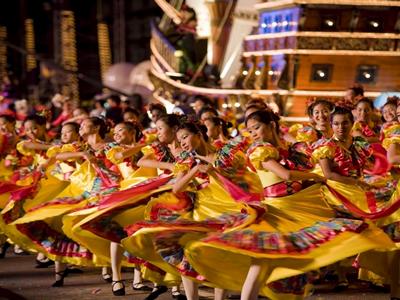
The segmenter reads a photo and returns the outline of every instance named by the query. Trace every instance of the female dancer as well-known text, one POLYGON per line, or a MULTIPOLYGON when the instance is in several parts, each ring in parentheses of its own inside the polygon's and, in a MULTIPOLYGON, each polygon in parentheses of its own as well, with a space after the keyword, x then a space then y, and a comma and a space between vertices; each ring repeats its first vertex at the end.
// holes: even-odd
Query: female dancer
MULTIPOLYGON (((197 238, 206 232, 218 230, 225 226, 241 226, 249 220, 247 214, 241 213, 244 206, 236 202, 226 190, 233 186, 232 182, 224 187, 220 180, 221 176, 216 179, 208 175, 211 164, 220 175, 233 179, 240 188, 236 190, 246 189, 251 196, 248 200, 259 199, 261 188, 259 181, 246 170, 246 162, 243 152, 228 143, 216 152, 210 144, 206 142, 207 137, 198 124, 184 122, 176 134, 184 151, 181 155, 181 161, 175 166, 176 180, 173 189, 173 193, 165 193, 149 202, 147 206, 145 216, 149 221, 136 223, 127 229, 130 236, 122 241, 126 249, 130 252, 149 261, 167 272, 183 275, 182 279, 188 299, 197 299, 197 288, 192 280, 201 280, 197 273, 187 262, 182 245, 193 238, 197 238), (233 215, 230 219, 223 216, 229 212, 233 215), (209 222, 208 218, 221 218, 209 222)), ((216 299, 222 299, 223 295, 222 290, 216 290, 216 299)))
MULTIPOLYGON (((106 259, 110 254, 104 251, 111 242, 111 264, 113 272, 113 291, 114 295, 124 294, 125 290, 121 278, 121 261, 125 258, 125 266, 129 261, 138 262, 138 260, 128 256, 128 262, 126 262, 126 257, 123 257, 123 249, 119 245, 121 238, 126 237, 122 227, 143 219, 143 212, 145 205, 152 195, 157 193, 157 187, 160 186, 163 190, 168 189, 168 186, 161 187, 167 182, 163 176, 157 179, 157 168, 169 172, 173 167, 174 157, 179 151, 176 141, 176 131, 178 123, 178 117, 175 115, 166 115, 161 117, 156 121, 157 133, 159 142, 153 144, 149 146, 142 148, 143 157, 137 162, 139 169, 127 178, 121 182, 122 190, 107 197, 107 200, 102 202, 99 208, 87 217, 73 225, 72 236, 82 244, 86 246, 96 255, 106 259)), ((141 283, 140 272, 136 269, 133 285, 133 289, 138 290, 144 290, 147 288, 141 283)), ((155 277, 156 274, 146 270, 145 276, 149 279, 157 282, 159 276, 155 277)), ((121 146, 111 153, 115 157, 121 155, 121 146)), ((175 290, 175 295, 180 294, 175 290)))
MULTIPOLYGON (((350 111, 344 108, 337 107, 331 116, 331 121, 334 132, 333 138, 317 145, 313 155, 318 160, 324 174, 328 180, 328 184, 322 188, 324 199, 340 213, 373 220, 394 242, 398 242, 398 233, 400 213, 398 209, 400 204, 398 198, 398 187, 387 187, 382 194, 382 187, 375 188, 372 181, 369 185, 362 178, 362 173, 373 153, 371 147, 363 138, 357 137, 353 138, 350 133, 353 122, 353 117, 350 111)), ((360 256, 359 261, 360 266, 384 276, 388 274, 392 284, 392 296, 399 297, 399 287, 398 283, 399 269, 399 261, 398 250, 387 253, 369 252, 360 256), (382 261, 383 257, 386 262, 390 262, 389 266, 382 261), (380 267, 386 267, 384 273, 380 267)))
POLYGON ((207 135, 210 140, 210 142, 219 142, 224 144, 228 142, 229 140, 229 135, 228 128, 229 128, 231 124, 226 122, 222 119, 218 117, 211 117, 213 118, 208 118, 203 120, 205 127, 206 125, 207 131, 207 135))
MULTIPOLYGON (((76 149, 72 152, 64 152, 56 155, 56 160, 63 161, 74 161, 79 165, 69 177, 70 183, 61 193, 51 200, 31 208, 24 216, 13 223, 19 224, 20 230, 34 242, 47 257, 56 261, 56 280, 53 286, 58 287, 63 285, 64 277, 68 274, 68 270, 62 263, 70 263, 78 265, 93 265, 92 253, 74 241, 66 237, 61 226, 62 217, 70 211, 88 207, 95 206, 100 196, 106 195, 117 190, 120 178, 120 174, 116 166, 105 157, 110 149, 103 139, 107 129, 103 120, 93 117, 83 121, 79 131, 80 136, 86 141, 86 145, 82 145, 81 149, 76 149)), ((100 261, 95 261, 96 264, 105 265, 100 261)))
POLYGON ((289 154, 278 133, 278 125, 276 115, 266 111, 259 111, 247 116, 246 125, 256 143, 248 150, 249 160, 263 181, 265 200, 262 204, 252 203, 257 209, 259 215, 253 223, 241 229, 228 230, 223 233, 210 235, 204 239, 191 242, 186 248, 189 261, 198 272, 217 286, 232 290, 242 290, 241 299, 257 299, 259 292, 273 299, 287 299, 300 297, 306 292, 303 288, 306 281, 304 276, 295 276, 356 254, 379 246, 378 239, 387 247, 393 245, 383 232, 372 227, 368 229, 363 221, 340 218, 334 218, 335 212, 318 197, 320 185, 316 184, 309 186, 306 180, 323 181, 322 177, 312 173, 293 170, 293 166, 302 166, 303 171, 309 167, 307 161, 301 160, 302 154, 289 154), (211 258, 206 260, 204 255, 211 258))
POLYGON ((379 135, 380 127, 377 123, 372 120, 373 112, 374 108, 372 102, 366 98, 361 98, 357 103, 355 107, 355 111, 356 121, 353 126, 352 132, 353 136, 359 136, 363 137, 370 143, 375 143, 379 142, 379 135))
POLYGON ((335 106, 330 102, 323 99, 319 99, 315 101, 310 103, 307 109, 307 113, 311 121, 311 125, 306 126, 299 124, 294 125, 289 129, 289 133, 293 135, 297 142, 305 142, 310 145, 318 140, 322 138, 330 138, 333 133, 330 124, 329 116, 335 106))

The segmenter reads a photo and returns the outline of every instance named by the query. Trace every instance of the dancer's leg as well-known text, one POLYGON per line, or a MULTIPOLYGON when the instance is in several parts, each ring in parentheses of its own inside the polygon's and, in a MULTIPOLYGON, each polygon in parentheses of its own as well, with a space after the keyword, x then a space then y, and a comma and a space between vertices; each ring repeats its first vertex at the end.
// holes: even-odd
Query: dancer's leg
POLYGON ((199 300, 198 289, 198 284, 196 283, 192 280, 186 277, 182 276, 182 281, 185 292, 185 293, 187 300, 199 300))
POLYGON ((214 300, 224 300, 226 295, 226 290, 218 288, 215 288, 214 291, 214 300))
POLYGON ((257 300, 257 299, 262 282, 265 278, 268 272, 272 271, 257 260, 253 260, 252 264, 249 269, 248 273, 242 288, 241 295, 241 300, 257 300))

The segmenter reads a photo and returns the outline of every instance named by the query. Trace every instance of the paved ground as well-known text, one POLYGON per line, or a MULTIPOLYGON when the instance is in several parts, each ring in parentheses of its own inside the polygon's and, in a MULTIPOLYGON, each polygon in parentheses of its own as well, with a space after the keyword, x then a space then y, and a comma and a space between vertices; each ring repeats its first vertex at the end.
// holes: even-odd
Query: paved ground
MULTIPOLYGON (((124 277, 127 281, 126 296, 116 298, 112 295, 110 284, 103 282, 100 276, 100 270, 96 269, 85 269, 84 274, 74 275, 69 275, 65 280, 65 286, 61 288, 51 288, 50 286, 54 279, 53 272, 54 268, 42 269, 35 269, 34 256, 17 256, 10 254, 4 259, 0 259, 0 300, 6 299, 19 300, 51 300, 55 299, 82 300, 124 299, 143 300, 148 293, 134 292, 128 284, 132 278, 132 272, 125 272, 124 277)), ((344 293, 338 294, 333 294, 329 292, 329 287, 325 286, 318 286, 314 295, 307 299, 320 300, 356 300, 360 299, 371 300, 389 299, 389 294, 380 294, 369 292, 358 285, 352 287, 344 293)), ((200 294, 204 300, 213 298, 211 289, 202 288, 200 294)), ((163 300, 172 299, 171 295, 169 292, 157 298, 163 300)))

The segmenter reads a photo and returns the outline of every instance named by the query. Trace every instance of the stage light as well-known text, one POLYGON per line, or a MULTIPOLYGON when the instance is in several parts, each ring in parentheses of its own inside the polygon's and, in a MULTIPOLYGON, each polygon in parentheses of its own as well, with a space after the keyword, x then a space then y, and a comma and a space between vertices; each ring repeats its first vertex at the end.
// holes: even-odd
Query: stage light
POLYGON ((257 76, 261 75, 261 71, 260 70, 256 70, 255 73, 256 77, 257 76))
POLYGON ((373 83, 377 80, 378 68, 378 66, 374 65, 359 65, 357 69, 356 82, 359 83, 365 83, 363 84, 373 83))
POLYGON ((325 24, 329 27, 333 27, 335 23, 334 22, 334 21, 330 19, 326 19, 325 22, 325 24))
POLYGON ((311 81, 322 82, 327 82, 331 80, 333 65, 331 64, 314 64, 312 65, 311 76, 311 81))
POLYGON ((248 76, 248 71, 247 70, 243 70, 242 73, 242 75, 246 76, 247 74, 248 76))
POLYGON ((266 23, 262 23, 261 26, 262 28, 266 28, 267 26, 267 24, 266 23))
POLYGON ((370 23, 369 23, 372 27, 377 28, 378 28, 380 24, 378 23, 380 22, 374 21, 370 21, 370 23))
POLYGON ((272 76, 273 74, 274 76, 274 71, 273 70, 269 70, 268 73, 268 75, 272 76))
POLYGON ((233 105, 237 108, 241 107, 240 106, 240 103, 238 102, 237 102, 233 105))
POLYGON ((227 103, 223 103, 222 106, 222 107, 226 109, 228 106, 228 104, 227 103))

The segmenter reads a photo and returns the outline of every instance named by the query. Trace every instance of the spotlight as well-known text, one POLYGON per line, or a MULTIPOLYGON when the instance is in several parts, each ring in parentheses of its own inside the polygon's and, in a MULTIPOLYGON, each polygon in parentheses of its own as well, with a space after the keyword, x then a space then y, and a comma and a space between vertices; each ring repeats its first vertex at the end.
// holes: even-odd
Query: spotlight
POLYGON ((233 105, 237 108, 241 107, 240 106, 240 103, 238 102, 237 102, 233 105))
POLYGON ((269 70, 268 73, 268 75, 272 76, 273 74, 274 76, 274 71, 273 70, 269 70))
POLYGON ((372 83, 376 82, 378 73, 378 66, 374 65, 359 65, 357 69, 357 73, 356 80, 357 83, 362 83, 366 84, 368 83, 372 83))
POLYGON ((333 65, 331 64, 313 64, 311 70, 311 81, 318 82, 329 82, 331 79, 332 74, 333 70, 333 65))
POLYGON ((255 73, 256 77, 257 76, 261 75, 261 71, 260 70, 256 70, 255 73))
POLYGON ((334 21, 330 19, 326 19, 328 20, 325 20, 325 24, 329 27, 333 27, 334 25, 334 21))
POLYGON ((266 28, 267 26, 267 24, 266 23, 262 23, 261 26, 262 28, 266 28))
POLYGON ((242 75, 246 76, 247 74, 248 76, 248 71, 247 70, 243 70, 242 73, 242 75))

